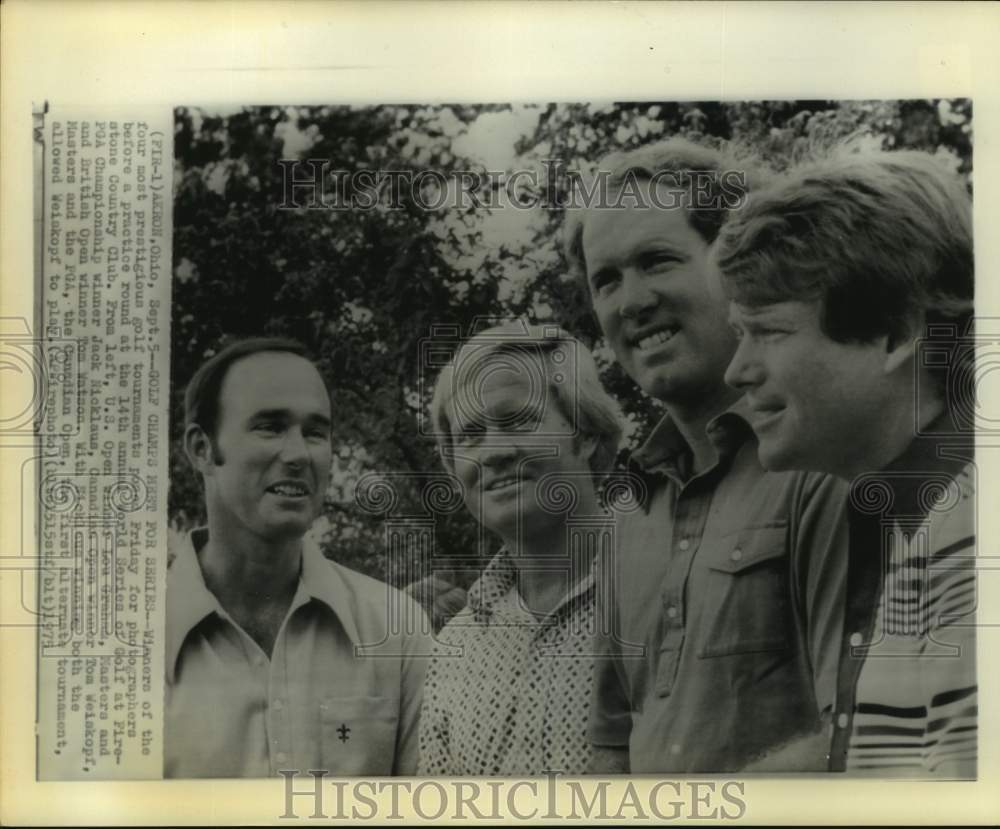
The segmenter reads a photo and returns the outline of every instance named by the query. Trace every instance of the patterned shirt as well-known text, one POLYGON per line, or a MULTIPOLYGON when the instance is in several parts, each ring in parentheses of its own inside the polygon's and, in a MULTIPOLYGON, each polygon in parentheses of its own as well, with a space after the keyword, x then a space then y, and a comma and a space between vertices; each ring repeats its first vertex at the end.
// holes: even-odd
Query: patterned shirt
POLYGON ((889 469, 857 479, 852 500, 850 588, 831 761, 832 770, 881 777, 975 778, 977 746, 977 688, 975 670, 975 508, 974 466, 958 454, 950 459, 941 439, 920 438, 889 469))
POLYGON ((593 676, 594 573, 570 589, 554 610, 540 618, 525 607, 516 586, 516 570, 509 553, 502 549, 469 592, 469 605, 438 634, 437 654, 428 668, 421 719, 419 773, 423 775, 530 776, 556 770, 570 775, 585 773, 591 751, 586 731, 593 676))
POLYGON ((766 472, 758 462, 757 446, 742 399, 706 427, 718 460, 698 475, 690 475, 691 451, 668 416, 632 458, 638 474, 645 479, 644 507, 618 517, 615 556, 601 566, 598 599, 599 627, 614 633, 599 639, 590 735, 597 746, 627 748, 632 773, 681 773, 737 771, 777 746, 819 729, 821 711, 833 709, 847 565, 847 485, 829 476, 815 473, 766 472))
POLYGON ((178 552, 168 571, 166 637, 165 777, 171 778, 218 777, 270 777, 282 770, 324 769, 335 776, 413 774, 417 760, 417 727, 424 671, 430 650, 429 622, 415 601, 387 585, 325 559, 317 546, 305 541, 298 587, 269 657, 230 616, 205 584, 196 551, 208 538, 203 530, 191 533, 191 542, 178 552), (398 602, 399 617, 411 634, 392 630, 386 613, 392 602, 398 602))

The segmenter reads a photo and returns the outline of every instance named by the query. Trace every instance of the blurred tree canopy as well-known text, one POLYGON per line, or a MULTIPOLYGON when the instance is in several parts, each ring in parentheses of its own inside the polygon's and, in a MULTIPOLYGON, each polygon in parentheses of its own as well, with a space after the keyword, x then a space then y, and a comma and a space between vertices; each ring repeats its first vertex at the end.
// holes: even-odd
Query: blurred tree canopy
MULTIPOLYGON (((328 159, 329 194, 338 193, 332 171, 474 172, 485 197, 504 189, 489 171, 533 170, 544 182, 548 160, 559 159, 564 169, 586 171, 604 154, 679 134, 708 143, 727 141, 745 145, 778 170, 809 156, 840 139, 860 133, 885 147, 918 149, 940 154, 972 183, 971 101, 970 100, 717 102, 517 105, 253 107, 222 114, 182 108, 175 112, 175 140, 170 517, 173 528, 184 531, 204 520, 200 487, 181 450, 184 386, 199 365, 232 338, 269 334, 292 336, 308 345, 334 389, 334 463, 325 516, 315 527, 328 556, 377 577, 405 582, 402 572, 386 566, 386 505, 356 497, 356 485, 367 474, 388 473, 398 497, 391 515, 428 515, 420 489, 441 466, 423 419, 438 367, 427 364, 427 344, 433 327, 450 326, 463 337, 475 320, 521 316, 558 323, 595 349, 607 387, 621 401, 630 420, 629 442, 634 444, 655 418, 655 407, 617 367, 601 339, 584 291, 568 274, 559 249, 563 211, 552 204, 527 210, 466 202, 430 210, 403 187, 398 205, 351 210, 284 208, 282 159, 328 159)), ((486 556, 496 547, 453 502, 433 512, 437 555, 486 556)))

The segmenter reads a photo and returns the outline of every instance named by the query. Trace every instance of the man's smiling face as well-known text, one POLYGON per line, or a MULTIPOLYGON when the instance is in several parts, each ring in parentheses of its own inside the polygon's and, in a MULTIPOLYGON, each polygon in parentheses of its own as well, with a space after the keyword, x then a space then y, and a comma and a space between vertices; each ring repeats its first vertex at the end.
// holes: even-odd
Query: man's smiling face
POLYGON ((574 434, 574 426, 560 408, 556 393, 548 388, 540 395, 531 375, 502 365, 491 372, 485 362, 475 389, 461 388, 451 404, 450 420, 455 429, 451 450, 454 454, 454 470, 463 487, 467 508, 484 526, 500 535, 506 543, 519 546, 518 527, 526 534, 548 533, 565 525, 566 514, 546 504, 539 491, 541 482, 562 479, 568 487, 591 486, 589 459, 595 443, 574 434))
POLYGON ((885 373, 886 349, 884 338, 870 343, 841 343, 830 338, 821 328, 819 301, 791 301, 751 307, 733 304, 730 319, 741 340, 726 374, 726 382, 744 392, 751 414, 751 423, 759 441, 759 458, 768 470, 811 469, 847 476, 846 471, 864 465, 864 458, 872 454, 871 441, 881 434, 877 427, 886 410, 886 396, 891 394, 885 373))
MULTIPOLYGON (((629 206, 619 209, 592 209, 586 218, 581 239, 593 307, 606 338, 624 369, 648 394, 664 402, 688 405, 719 393, 724 372, 736 343, 726 319, 727 302, 710 288, 707 242, 689 224, 686 208, 662 209, 647 197, 645 206, 629 206)), ((659 194, 659 204, 671 204, 670 190, 659 194)))
POLYGON ((204 464, 206 495, 212 501, 217 519, 236 534, 247 534, 266 539, 303 536, 320 512, 327 485, 331 461, 330 402, 321 377, 311 361, 291 353, 261 352, 236 361, 228 370, 219 392, 219 421, 217 431, 218 461, 204 464))

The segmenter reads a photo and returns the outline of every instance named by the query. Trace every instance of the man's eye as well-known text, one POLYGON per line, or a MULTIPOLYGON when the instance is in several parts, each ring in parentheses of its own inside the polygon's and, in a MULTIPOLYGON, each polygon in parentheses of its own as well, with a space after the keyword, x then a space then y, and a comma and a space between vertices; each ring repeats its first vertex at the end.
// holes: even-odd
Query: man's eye
POLYGON ((619 280, 618 276, 615 273, 606 271, 596 273, 592 281, 592 285, 595 292, 600 294, 609 292, 619 280))
POLYGON ((506 431, 512 433, 532 433, 537 429, 533 421, 516 421, 506 427, 506 431))
POLYGON ((679 262, 678 258, 671 254, 661 253, 663 254, 649 254, 641 258, 642 267, 646 270, 652 270, 661 269, 674 266, 679 262))
POLYGON ((278 422, 272 421, 264 421, 256 423, 253 430, 268 433, 276 433, 281 431, 282 427, 278 422))
POLYGON ((788 332, 782 329, 772 328, 768 328, 759 328, 753 331, 753 335, 755 339, 767 342, 770 342, 779 339, 788 333, 788 332))
POLYGON ((455 437, 456 442, 466 445, 480 440, 485 433, 485 429, 481 425, 475 424, 468 424, 462 427, 460 431, 456 432, 455 437))

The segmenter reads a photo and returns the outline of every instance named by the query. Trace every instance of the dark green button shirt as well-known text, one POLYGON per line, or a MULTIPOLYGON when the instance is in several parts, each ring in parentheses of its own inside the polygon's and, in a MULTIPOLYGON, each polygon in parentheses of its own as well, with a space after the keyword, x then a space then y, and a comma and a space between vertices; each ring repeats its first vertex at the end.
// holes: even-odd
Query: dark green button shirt
POLYGON ((755 439, 739 403, 709 423, 708 432, 717 453, 717 462, 699 475, 687 477, 691 454, 670 418, 665 418, 633 459, 646 491, 644 507, 619 516, 614 554, 599 569, 598 618, 601 624, 590 737, 596 746, 629 747, 631 772, 731 772, 798 735, 818 728, 820 713, 834 704, 847 560, 847 485, 829 476, 813 473, 768 473, 759 464, 755 439))

